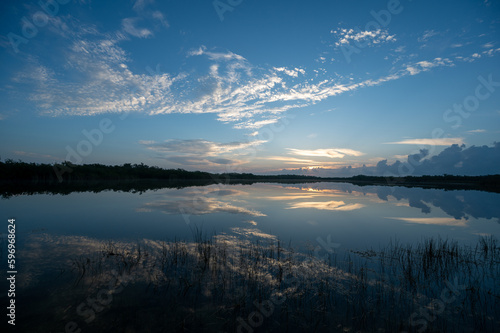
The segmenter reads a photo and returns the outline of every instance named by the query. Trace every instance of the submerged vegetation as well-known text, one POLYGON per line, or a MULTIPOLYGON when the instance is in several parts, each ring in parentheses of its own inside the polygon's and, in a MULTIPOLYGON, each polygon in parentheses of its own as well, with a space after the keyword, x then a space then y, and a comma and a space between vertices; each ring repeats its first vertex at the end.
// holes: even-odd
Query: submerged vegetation
POLYGON ((305 254, 276 240, 258 241, 242 240, 225 234, 208 237, 194 231, 194 242, 174 240, 169 242, 141 241, 134 245, 110 242, 102 243, 100 250, 72 259, 72 300, 51 325, 62 327, 71 320, 89 331, 109 331, 118 328, 132 332, 154 331, 205 332, 392 332, 398 331, 417 332, 494 331, 500 324, 500 288, 497 280, 500 275, 500 249, 498 241, 494 237, 480 238, 477 244, 467 246, 443 239, 427 239, 417 244, 404 244, 394 241, 383 249, 332 253, 320 259, 311 251, 305 254), (84 302, 90 298, 99 300, 99 295, 110 287, 112 297, 105 296, 97 311, 84 302))

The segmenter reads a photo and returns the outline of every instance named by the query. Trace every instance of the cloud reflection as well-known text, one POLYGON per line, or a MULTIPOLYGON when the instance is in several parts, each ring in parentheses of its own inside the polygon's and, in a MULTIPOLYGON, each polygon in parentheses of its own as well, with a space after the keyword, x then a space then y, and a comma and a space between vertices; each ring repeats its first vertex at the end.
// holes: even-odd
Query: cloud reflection
POLYGON ((236 206, 228 202, 219 201, 214 198, 210 198, 201 196, 190 199, 185 199, 172 201, 168 200, 160 200, 153 202, 144 204, 144 205, 136 210, 139 212, 145 212, 160 211, 166 214, 180 214, 201 215, 215 213, 221 213, 240 214, 254 216, 265 216, 267 215, 255 210, 236 206))
POLYGON ((289 206, 288 209, 311 208, 320 210, 343 211, 350 211, 358 209, 365 207, 365 205, 360 203, 347 204, 343 201, 328 201, 326 202, 302 202, 290 204, 290 208, 289 206))
POLYGON ((454 226, 465 227, 467 223, 467 219, 459 219, 459 220, 452 218, 415 218, 393 217, 387 217, 390 219, 400 220, 406 222, 418 224, 435 225, 454 226))

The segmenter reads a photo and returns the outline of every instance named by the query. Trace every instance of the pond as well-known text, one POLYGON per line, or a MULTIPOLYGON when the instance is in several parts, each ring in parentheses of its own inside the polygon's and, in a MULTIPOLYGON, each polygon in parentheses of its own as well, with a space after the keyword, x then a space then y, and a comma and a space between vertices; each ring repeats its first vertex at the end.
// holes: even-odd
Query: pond
MULTIPOLYGON (((16 278, 17 326, 27 328, 35 324, 43 331, 108 331, 119 325, 121 331, 187 331, 310 331, 313 324, 316 331, 367 331, 376 330, 437 331, 457 328, 484 329, 498 326, 499 289, 495 282, 499 272, 499 255, 496 240, 500 235, 500 194, 477 191, 358 185, 324 182, 301 184, 260 183, 249 185, 208 185, 129 192, 112 191, 22 195, 1 199, 0 206, 3 220, 16 219, 16 278), (422 312, 436 298, 441 306, 431 315, 422 312), (285 277, 294 275, 301 282, 291 291, 285 277), (457 300, 446 302, 439 297, 448 289, 457 300), (482 299, 484 308, 474 308, 475 296, 482 299), (288 295, 285 302, 269 301, 283 295, 288 295), (470 265, 467 276, 462 273, 467 261, 470 265), (308 265, 310 269, 297 274, 297 269, 308 265), (455 310, 461 304, 472 308, 455 310), (471 314, 471 309, 480 313, 477 318, 471 314), (476 291, 466 291, 473 283, 476 291), (304 293, 310 296, 309 301, 302 299, 304 293), (394 310, 393 302, 401 305, 394 310), (460 323, 451 319, 461 317, 460 323)), ((2 263, 7 261, 7 226, 2 233, 2 263)), ((4 280, 2 290, 9 289, 4 280)))

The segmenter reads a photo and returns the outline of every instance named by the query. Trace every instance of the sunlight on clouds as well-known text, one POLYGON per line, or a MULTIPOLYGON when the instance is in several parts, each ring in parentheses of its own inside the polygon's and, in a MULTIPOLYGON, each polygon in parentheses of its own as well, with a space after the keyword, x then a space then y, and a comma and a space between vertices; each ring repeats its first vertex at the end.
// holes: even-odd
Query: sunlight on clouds
POLYGON ((289 154, 292 154, 302 156, 328 157, 329 158, 342 158, 347 155, 350 156, 361 156, 365 154, 355 150, 350 149, 338 148, 325 149, 307 150, 289 148, 285 148, 290 151, 289 154))
POLYGON ((433 139, 410 139, 394 142, 389 142, 384 144, 406 144, 421 145, 442 146, 449 146, 455 144, 461 145, 464 144, 463 138, 437 138, 433 139))
POLYGON ((258 159, 281 161, 290 164, 302 164, 307 163, 307 164, 311 163, 315 163, 315 161, 306 159, 302 159, 289 157, 273 156, 269 157, 263 157, 258 159))

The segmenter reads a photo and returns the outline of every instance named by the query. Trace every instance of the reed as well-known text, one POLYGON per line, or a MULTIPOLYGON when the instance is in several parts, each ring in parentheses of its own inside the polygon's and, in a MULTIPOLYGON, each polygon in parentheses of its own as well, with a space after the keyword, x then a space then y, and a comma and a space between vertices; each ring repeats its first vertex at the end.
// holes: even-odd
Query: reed
POLYGON ((482 237, 473 245, 461 245, 451 240, 429 238, 415 244, 403 244, 395 238, 385 247, 360 251, 346 251, 329 258, 326 262, 316 258, 310 253, 302 254, 290 245, 284 249, 281 241, 255 241, 237 239, 226 235, 204 235, 199 229, 193 229, 193 242, 179 241, 145 242, 126 247, 110 242, 104 244, 98 256, 76 258, 73 262, 76 284, 100 285, 111 269, 132 274, 133 281, 126 291, 117 296, 110 310, 92 325, 101 325, 118 317, 132 327, 139 328, 147 317, 147 325, 154 331, 200 331, 213 332, 242 330, 241 319, 254 331, 348 332, 353 331, 421 331, 423 324, 415 324, 415 312, 420 319, 422 311, 431 311, 425 327, 428 332, 475 330, 492 331, 499 326, 500 289, 497 280, 500 275, 500 247, 495 237, 482 237), (453 295, 455 300, 438 311, 429 310, 429 304, 436 304, 448 287, 455 282, 466 287, 453 295), (124 317, 130 310, 131 298, 134 310, 141 309, 136 316, 124 317), (248 319, 255 313, 260 314, 258 325, 248 319))

